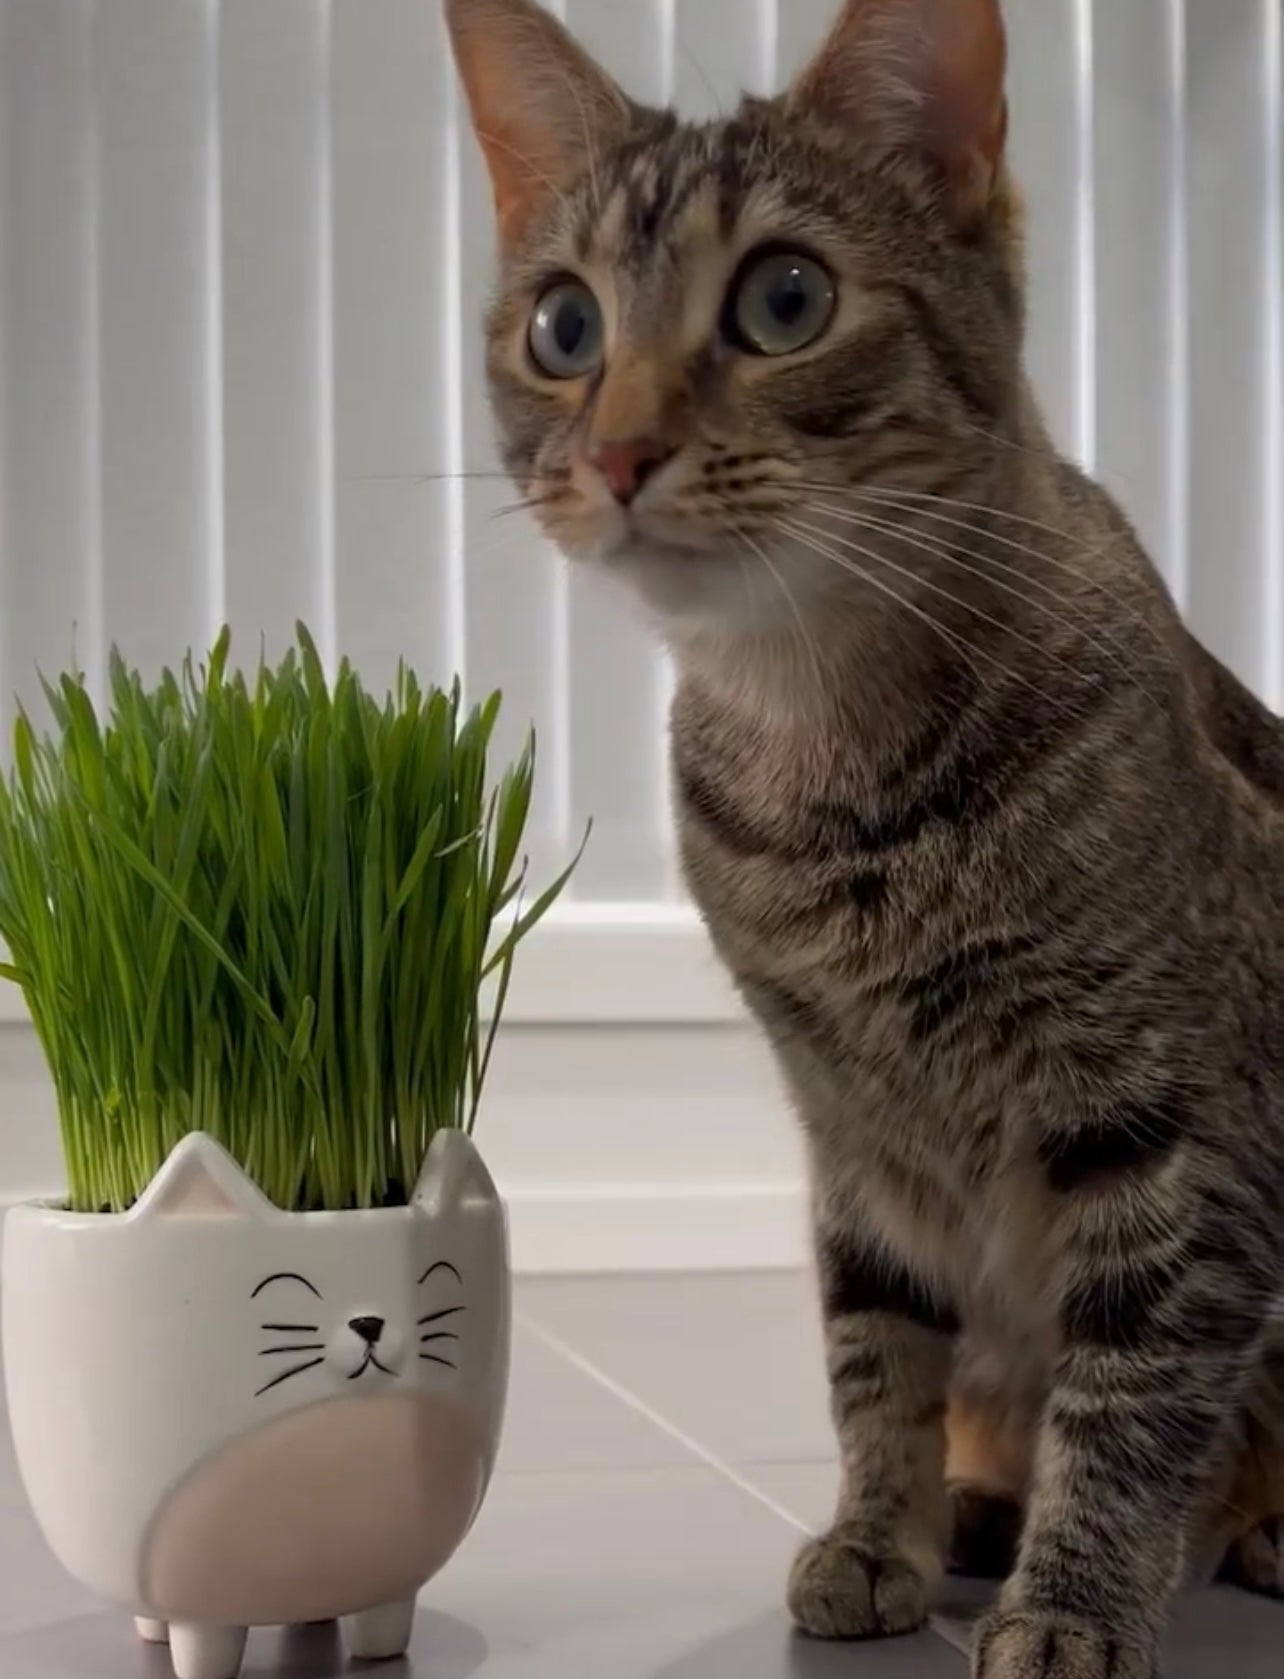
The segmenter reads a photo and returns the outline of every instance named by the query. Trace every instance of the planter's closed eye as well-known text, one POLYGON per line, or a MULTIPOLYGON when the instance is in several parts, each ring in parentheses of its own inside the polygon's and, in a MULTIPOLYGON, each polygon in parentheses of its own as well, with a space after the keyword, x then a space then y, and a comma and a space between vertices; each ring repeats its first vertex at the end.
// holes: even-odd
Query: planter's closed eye
POLYGON ((256 1299, 271 1285, 277 1283, 291 1283, 300 1284, 311 1292, 319 1301, 322 1297, 320 1291, 306 1278, 296 1273, 275 1273, 258 1284, 251 1295, 251 1299, 256 1299))

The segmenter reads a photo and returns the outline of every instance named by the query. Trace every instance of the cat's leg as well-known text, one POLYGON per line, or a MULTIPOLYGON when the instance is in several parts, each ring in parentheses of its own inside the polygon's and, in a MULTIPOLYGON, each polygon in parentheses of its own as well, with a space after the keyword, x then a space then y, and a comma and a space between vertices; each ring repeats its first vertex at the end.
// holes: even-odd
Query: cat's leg
POLYGON ((1269 1302, 1261 1258, 1247 1234, 1254 1213, 1227 1194, 1224 1201, 1185 1217, 1174 1184, 1165 1196, 1123 1183, 1084 1191, 1079 1205, 1060 1208, 1067 1231, 1060 1289, 1061 1348, 1038 1440, 1034 1480, 1017 1570, 978 1632, 973 1673, 982 1679, 1155 1679, 1159 1637, 1170 1599, 1184 1569, 1188 1539, 1209 1479, 1251 1379, 1269 1302))
POLYGON ((171 1626, 169 1639, 173 1669, 177 1679, 238 1679, 247 1640, 247 1629, 175 1623, 171 1626))
POLYGON ((1274 1597, 1284 1597, 1284 1347, 1275 1342, 1264 1357, 1253 1386, 1227 1490, 1215 1500, 1210 1516, 1215 1539, 1213 1547, 1225 1579, 1250 1591, 1274 1597))
POLYGON ((977 1579, 1006 1579, 1014 1566, 1020 1541, 1031 1463, 1035 1422, 1024 1408, 988 1384, 956 1371, 947 1412, 947 1477, 951 1533, 948 1558, 949 1572, 977 1579))
POLYGON ((354 1659, 368 1661, 392 1660, 405 1654, 411 1641, 417 1599, 412 1598, 383 1606, 346 1618, 343 1623, 344 1638, 349 1653, 354 1659))
POLYGON ((841 1484, 836 1519, 830 1532, 803 1548, 788 1585, 790 1609, 799 1627, 816 1637, 871 1638, 910 1633, 925 1622, 930 1591, 942 1572, 947 1526, 945 1491, 945 1402, 956 1324, 949 1306, 867 1233, 823 1222, 818 1234, 832 1408, 841 1452, 841 1484))

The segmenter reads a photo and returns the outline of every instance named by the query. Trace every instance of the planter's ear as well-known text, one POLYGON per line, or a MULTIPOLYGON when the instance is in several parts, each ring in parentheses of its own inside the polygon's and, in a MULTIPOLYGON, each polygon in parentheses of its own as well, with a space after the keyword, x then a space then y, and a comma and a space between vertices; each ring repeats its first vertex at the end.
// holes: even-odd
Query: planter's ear
POLYGON ((431 1145, 413 1197, 414 1203, 430 1215, 454 1210, 473 1201, 498 1209, 502 1206, 496 1186, 476 1147, 462 1130, 447 1129, 438 1132, 431 1145))
POLYGON ((261 1218, 271 1216, 276 1209, 222 1147, 206 1134, 194 1133, 183 1139, 172 1152, 132 1210, 135 1219, 182 1218, 261 1218))

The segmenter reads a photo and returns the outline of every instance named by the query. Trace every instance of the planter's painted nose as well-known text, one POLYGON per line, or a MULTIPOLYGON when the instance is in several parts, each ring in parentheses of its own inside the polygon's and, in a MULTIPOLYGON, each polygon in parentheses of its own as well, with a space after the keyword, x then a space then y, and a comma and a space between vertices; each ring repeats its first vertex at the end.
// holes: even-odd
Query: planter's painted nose
POLYGON ((385 1325, 385 1319, 375 1316, 365 1316, 355 1318, 349 1321, 349 1327, 372 1348, 378 1344, 382 1336, 385 1325))

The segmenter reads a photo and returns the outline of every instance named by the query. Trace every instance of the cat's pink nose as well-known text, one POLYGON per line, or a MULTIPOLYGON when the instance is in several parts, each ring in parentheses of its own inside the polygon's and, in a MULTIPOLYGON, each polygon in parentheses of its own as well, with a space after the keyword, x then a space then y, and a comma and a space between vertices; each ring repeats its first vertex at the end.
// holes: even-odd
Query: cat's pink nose
POLYGON ((626 508, 634 501, 646 483, 673 455, 673 449, 653 438, 643 437, 619 441, 610 441, 599 444, 592 454, 592 461, 602 475, 616 500, 626 508))

